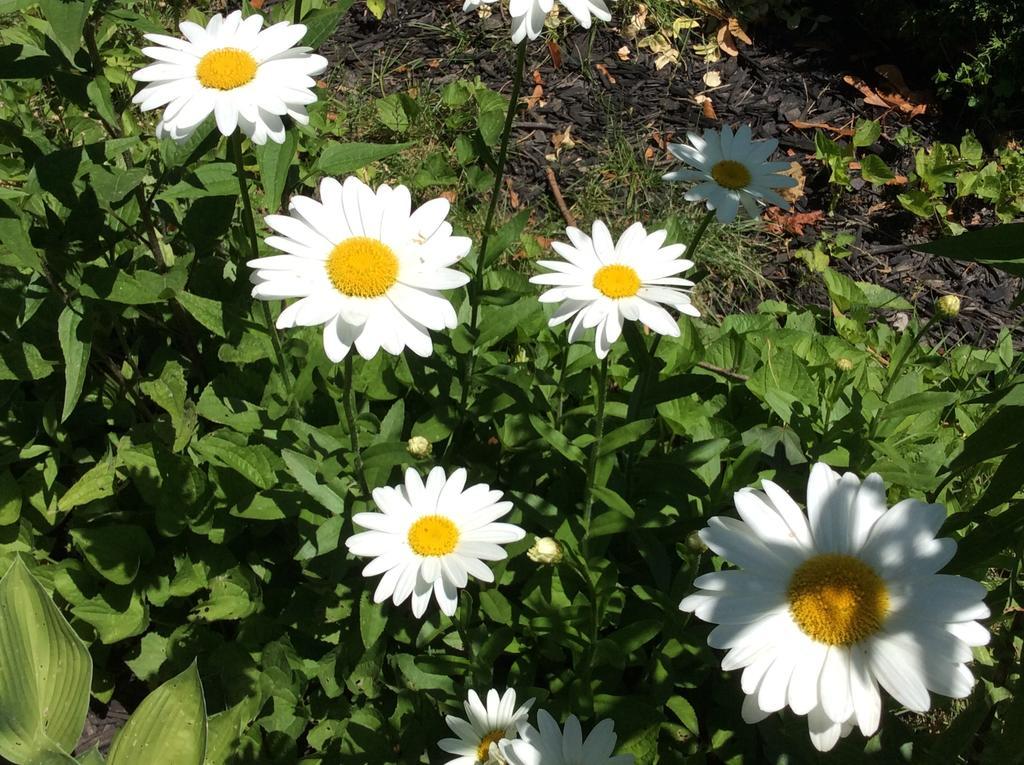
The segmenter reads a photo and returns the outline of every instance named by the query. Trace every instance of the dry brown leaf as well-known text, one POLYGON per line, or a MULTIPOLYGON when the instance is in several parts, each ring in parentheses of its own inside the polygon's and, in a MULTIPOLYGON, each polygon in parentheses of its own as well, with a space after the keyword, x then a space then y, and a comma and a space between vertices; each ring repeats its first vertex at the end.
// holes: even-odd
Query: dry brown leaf
POLYGON ((710 88, 716 88, 722 85, 722 78, 721 73, 716 70, 710 70, 703 75, 702 79, 705 85, 710 88))
POLYGON ((562 63, 562 59, 560 47, 557 42, 548 39, 547 44, 548 50, 552 60, 552 64, 553 68, 557 69, 561 68, 562 63))
POLYGON ((644 152, 644 158, 649 161, 653 160, 655 156, 655 151, 653 147, 647 147, 644 152))
POLYGON ((796 186, 780 190, 780 195, 791 205, 795 204, 805 194, 805 177, 801 165, 795 161, 790 163, 789 167, 779 174, 793 178, 796 182, 796 186))
POLYGON ((706 119, 713 120, 717 120, 717 114, 710 98, 702 94, 698 94, 694 97, 694 101, 701 106, 703 115, 706 119))
POLYGON ((718 47, 725 53, 730 56, 735 57, 739 55, 739 51, 735 39, 730 31, 727 22, 719 28, 716 36, 718 47))
POLYGON ((628 46, 622 46, 617 52, 618 58, 622 61, 628 61, 630 58, 631 52, 628 46))
POLYGON ((660 70, 670 63, 677 63, 679 60, 679 52, 664 33, 659 32, 653 35, 648 36, 637 42, 637 48, 648 48, 652 53, 656 54, 655 63, 656 70, 660 70))
POLYGON ((453 204, 457 201, 457 191, 451 190, 443 191, 438 195, 444 198, 450 203, 453 204))
POLYGON ((527 110, 532 110, 539 105, 543 105, 542 99, 544 94, 541 76, 539 70, 534 70, 533 75, 533 80, 535 84, 532 93, 525 100, 527 110))
MULTIPOLYGON (((511 178, 506 178, 505 182, 508 195, 509 204, 512 209, 517 210, 520 208, 521 204, 519 194, 513 189, 511 178)), ((454 203, 454 199, 449 201, 454 203)))
POLYGON ((808 122, 800 120, 792 120, 788 123, 798 129, 819 129, 831 132, 839 136, 848 137, 852 137, 855 131, 851 128, 847 127, 839 127, 820 122, 808 122))
POLYGON ((651 141, 662 150, 666 150, 666 140, 658 129, 654 129, 651 136, 651 141))
POLYGON ((622 31, 624 38, 628 40, 634 40, 645 30, 648 13, 648 7, 642 3, 638 5, 637 11, 630 19, 622 31))
POLYGON ((440 59, 431 59, 427 61, 428 68, 433 69, 438 69, 441 65, 440 59))
POLYGON ((250 0, 250 6, 255 10, 261 10, 264 4, 265 0, 250 0))
POLYGON ((845 75, 842 80, 859 91, 860 91, 864 98, 865 103, 888 109, 897 109, 911 118, 924 113, 928 104, 920 102, 915 103, 897 92, 885 92, 874 89, 861 79, 851 75, 845 75))
POLYGON ((574 148, 576 144, 572 139, 570 133, 572 125, 567 125, 563 131, 556 131, 552 134, 551 141, 555 149, 554 157, 557 159, 558 156, 563 149, 570 149, 574 148))
POLYGON ((805 226, 813 226, 823 220, 824 216, 823 211, 819 210, 804 212, 786 212, 776 207, 769 207, 764 213, 765 229, 770 233, 777 235, 788 234, 798 236, 803 235, 805 226))
POLYGON ((748 45, 752 44, 752 40, 736 18, 729 18, 727 22, 727 27, 732 36, 738 40, 748 45))
POLYGON ((611 85, 615 85, 617 82, 616 78, 608 71, 607 66, 602 63, 596 63, 595 67, 607 80, 611 85))

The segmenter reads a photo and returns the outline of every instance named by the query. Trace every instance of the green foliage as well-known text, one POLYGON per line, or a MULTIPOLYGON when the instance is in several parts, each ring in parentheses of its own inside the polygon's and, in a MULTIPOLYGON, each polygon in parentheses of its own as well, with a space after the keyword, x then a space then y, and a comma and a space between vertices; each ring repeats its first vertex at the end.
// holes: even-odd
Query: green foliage
MULTIPOLYGON (((607 436, 597 457, 593 534, 584 560, 580 509, 595 416, 597 362, 588 344, 566 345, 563 327, 552 330, 529 277, 541 249, 530 212, 501 213, 487 252, 473 252, 462 267, 486 266, 477 332, 468 330, 469 300, 454 292, 461 326, 436 336, 433 357, 386 355, 355 363, 355 426, 370 487, 394 484, 405 468, 463 467, 514 502, 511 521, 565 546, 565 563, 538 567, 525 554, 531 539, 510 546, 490 585, 474 582, 464 591, 457 623, 433 610, 421 621, 402 608, 372 603, 374 587, 345 549, 355 513, 373 508, 360 491, 339 372, 324 356, 318 327, 282 334, 282 370, 264 314, 250 299, 245 234, 235 214, 240 186, 225 142, 206 129, 181 146, 152 139, 154 119, 129 107, 142 32, 166 30, 173 8, 116 0, 77 20, 81 5, 37 6, 0 31, 9 76, 0 83, 0 533, 0 566, 14 565, 0 586, 0 662, 0 717, 0 754, 16 763, 12 740, 68 762, 89 700, 137 702, 107 761, 130 765, 165 747, 194 763, 413 763, 434 760, 446 713, 459 713, 466 689, 513 686, 556 713, 613 717, 621 744, 640 764, 810 758, 804 722, 775 716, 756 729, 741 722, 739 680, 724 676, 706 642, 707 630, 677 610, 696 575, 720 563, 688 541, 709 515, 731 513, 732 492, 770 477, 800 496, 808 462, 884 474, 893 500, 922 495, 949 505, 947 531, 961 542, 956 571, 988 582, 997 614, 1020 608, 1021 442, 1012 421, 1020 412, 1022 374, 1008 331, 991 351, 953 344, 927 349, 877 319, 882 308, 910 309, 900 296, 832 269, 849 242, 838 236, 803 255, 831 297, 827 311, 775 302, 714 322, 682 320, 679 338, 663 338, 656 359, 639 329, 615 346, 610 359, 607 436), (61 705, 7 701, 14 692, 45 702, 56 675, 35 653, 52 642, 48 655, 61 657, 61 705), (416 459, 405 448, 412 435, 432 441, 435 457, 416 459), (895 375, 892 358, 909 358, 895 375)), ((247 151, 243 159, 258 212, 277 213, 292 194, 313 194, 320 176, 352 173, 410 186, 417 201, 453 188, 465 200, 456 228, 470 232, 491 184, 506 98, 478 82, 447 82, 436 103, 399 93, 365 101, 377 132, 353 142, 343 106, 321 91, 307 127, 291 126, 286 144, 247 151), (441 138, 424 151, 420 134, 436 128, 441 138)), ((998 617, 995 644, 980 653, 986 732, 948 703, 937 712, 954 720, 948 754, 1000 747, 1018 712, 1020 639, 1008 617, 998 617)), ((888 762, 929 745, 933 723, 893 715, 867 749, 888 762)), ((347 4, 311 9, 310 39, 326 40, 347 4)), ((885 175, 869 158, 878 127, 863 123, 855 140, 863 172, 885 175)), ((840 746, 840 758, 860 762, 865 745, 854 737, 840 746)), ((673 240, 685 240, 678 216, 663 217, 673 240)), ((934 167, 927 182, 948 186, 934 167)), ((274 21, 291 11, 273 4, 274 21)), ((103 762, 95 751, 78 762, 103 762)))

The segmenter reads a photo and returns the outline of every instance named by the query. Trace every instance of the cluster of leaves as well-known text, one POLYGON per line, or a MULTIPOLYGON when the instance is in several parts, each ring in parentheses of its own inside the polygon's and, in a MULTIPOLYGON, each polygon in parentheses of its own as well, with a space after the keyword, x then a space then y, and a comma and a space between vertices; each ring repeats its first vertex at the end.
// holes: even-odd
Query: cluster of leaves
MULTIPOLYGON (((920 217, 939 220, 954 235, 966 230, 955 220, 954 205, 964 199, 991 207, 1000 221, 1009 222, 1024 213, 1024 151, 1012 146, 997 150, 994 158, 987 159, 980 143, 972 133, 966 133, 958 145, 936 142, 925 148, 918 134, 905 127, 894 138, 896 145, 908 149, 915 149, 913 170, 898 182, 908 188, 896 197, 902 207, 920 217)), ((882 185, 897 182, 897 173, 878 155, 870 152, 858 156, 857 149, 873 146, 882 134, 880 124, 874 120, 859 120, 850 143, 835 141, 819 130, 815 134, 816 155, 830 170, 830 184, 848 190, 852 189, 854 173, 871 184, 882 185)))
MULTIPOLYGON (((698 572, 716 564, 691 538, 711 514, 731 512, 731 493, 769 476, 800 497, 810 461, 883 473, 894 497, 935 496, 951 508, 946 531, 962 541, 952 569, 990 584, 995 641, 979 653, 982 682, 964 711, 943 704, 939 714, 957 718, 936 742, 934 722, 891 716, 867 749, 890 762, 912 747, 942 757, 969 749, 997 758, 1020 744, 1020 552, 1012 550, 1024 528, 1024 506, 1010 477, 1020 458, 1019 431, 1002 412, 1019 412, 1023 376, 1008 332, 991 351, 962 346, 927 351, 877 319, 899 296, 823 269, 833 305, 827 312, 774 302, 716 325, 685 320, 652 359, 649 338, 633 329, 611 354, 607 433, 596 466, 594 521, 587 564, 539 567, 527 560, 528 537, 495 567, 496 584, 464 590, 457 619, 371 603, 373 587, 344 549, 353 513, 372 508, 358 488, 338 371, 324 358, 317 329, 292 331, 283 339, 288 368, 279 368, 266 318, 250 299, 244 233, 234 217, 239 185, 223 142, 206 130, 184 145, 157 142, 148 121, 128 106, 141 32, 164 32, 174 24, 155 3, 115 0, 91 12, 87 0, 15 4, 26 13, 0 31, 0 400, 0 571, 19 557, 52 594, 92 656, 92 701, 137 707, 149 691, 198 661, 207 710, 230 718, 230 743, 206 753, 206 763, 382 763, 435 761, 445 713, 457 713, 468 688, 513 686, 556 714, 614 718, 622 747, 641 764, 811 756, 804 721, 782 716, 754 728, 741 722, 739 679, 722 674, 701 626, 676 608, 698 572), (895 357, 909 360, 891 383, 895 357)), ((357 426, 368 483, 393 484, 405 467, 462 466, 515 501, 512 519, 532 534, 554 536, 579 563, 582 529, 579 512, 597 397, 593 348, 566 345, 563 330, 550 330, 518 251, 530 221, 524 212, 506 221, 479 257, 487 265, 478 331, 467 329, 468 303, 456 294, 462 326, 437 338, 432 358, 385 355, 356 364, 357 426), (436 456, 417 462, 404 445, 414 435, 433 442, 436 456)), ((378 161, 415 147, 345 142, 323 92, 307 127, 291 127, 286 144, 257 148, 244 158, 262 212, 276 212, 290 193, 310 193, 318 177, 358 172, 390 178, 378 161)), ((472 207, 495 142, 494 116, 508 104, 475 83, 456 83, 444 91, 461 197, 472 207)), ((313 7, 305 19, 313 46, 329 35, 345 6, 313 7)), ((400 134, 406 101, 385 99, 379 112, 400 134)), ((854 737, 838 749, 835 760, 862 762, 864 745, 854 737)), ((692 233, 672 226, 675 241, 692 233)))

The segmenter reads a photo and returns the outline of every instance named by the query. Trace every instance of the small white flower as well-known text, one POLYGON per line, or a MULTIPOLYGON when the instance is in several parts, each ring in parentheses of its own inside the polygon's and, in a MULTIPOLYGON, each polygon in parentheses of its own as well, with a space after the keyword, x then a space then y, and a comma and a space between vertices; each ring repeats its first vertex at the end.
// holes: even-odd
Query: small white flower
POLYGON ((185 140, 212 112, 222 135, 229 136, 238 128, 256 144, 264 144, 267 139, 280 143, 284 141, 285 127, 282 117, 286 115, 303 124, 309 123, 306 106, 316 101, 313 76, 326 70, 327 60, 307 47, 293 47, 307 34, 305 25, 282 22, 261 31, 264 19, 258 13, 244 18, 239 10, 225 17, 219 14, 212 17, 205 28, 187 20, 180 23, 185 40, 158 34, 146 34, 145 38, 159 45, 143 48, 141 52, 158 62, 133 73, 133 79, 148 83, 132 99, 144 111, 166 106, 163 117, 156 130, 158 137, 166 135, 175 140, 185 140))
POLYGON ((696 168, 673 171, 662 176, 665 181, 699 181, 698 185, 686 192, 685 198, 690 201, 706 200, 707 209, 715 211, 719 223, 730 223, 736 218, 740 203, 751 217, 759 216, 758 200, 787 209, 789 204, 773 189, 794 187, 797 180, 778 173, 789 168, 789 162, 766 162, 778 145, 778 140, 752 140, 750 126, 742 125, 735 133, 727 126, 720 130, 706 129, 702 137, 692 132, 687 134, 690 144, 669 144, 668 149, 677 158, 696 168))
POLYGON ((538 261, 538 265, 548 268, 552 272, 531 277, 533 283, 554 286, 540 296, 540 301, 560 303, 548 326, 556 326, 574 317, 569 333, 569 341, 574 343, 588 329, 596 327, 595 350, 599 359, 607 356, 613 343, 620 337, 624 320, 639 320, 659 334, 677 336, 681 334, 676 321, 662 305, 667 305, 694 318, 700 315, 684 289, 693 286, 693 282, 676 276, 694 265, 691 261, 680 258, 686 248, 681 244, 663 246, 668 233, 662 229, 648 234, 642 224, 634 223, 614 243, 604 222, 594 221, 591 238, 573 226, 565 229, 572 245, 554 241, 551 246, 565 261, 538 261))
POLYGON ((519 726, 525 723, 534 699, 529 699, 517 708, 515 691, 509 688, 501 697, 495 689, 489 689, 487 696, 487 705, 483 704, 475 691, 470 690, 464 704, 467 720, 450 715, 446 716, 446 723, 458 738, 444 738, 437 744, 441 750, 458 756, 444 765, 503 765, 504 761, 499 752, 499 742, 517 738, 519 726))
POLYGON ((584 740, 580 723, 575 715, 570 715, 562 731, 549 713, 542 709, 538 714, 538 729, 528 724, 520 726, 520 739, 500 742, 499 747, 500 752, 510 765, 634 765, 634 755, 613 755, 617 738, 615 734, 613 721, 609 719, 599 722, 584 740))
POLYGON ((404 486, 373 489, 373 498, 381 513, 363 512, 352 517, 354 524, 370 530, 352 535, 345 543, 353 555, 375 558, 363 568, 363 576, 370 577, 383 574, 374 594, 374 601, 380 603, 390 598, 398 606, 411 596, 414 615, 418 618, 424 614, 433 593, 444 614, 451 616, 457 611, 458 589, 466 587, 469 574, 485 582, 494 582, 493 571, 482 561, 497 561, 508 557, 502 546, 525 538, 524 530, 512 524, 494 522, 511 511, 513 503, 501 500, 502 493, 482 483, 465 488, 467 473, 465 469, 456 469, 448 479, 440 466, 430 471, 425 484, 413 468, 406 470, 404 486))
POLYGON ((254 270, 252 296, 264 300, 301 298, 284 309, 276 321, 278 328, 323 325, 323 341, 327 356, 336 363, 344 359, 353 346, 364 359, 372 359, 381 348, 397 356, 407 347, 422 358, 434 351, 429 331, 455 328, 458 320, 454 308, 440 291, 460 287, 469 281, 468 275, 450 268, 468 253, 472 242, 466 237, 452 236, 452 226, 445 221, 451 204, 443 198, 433 199, 412 212, 408 188, 382 185, 375 192, 353 176, 343 183, 327 177, 320 182, 320 202, 302 195, 290 198, 290 216, 268 215, 265 222, 281 235, 266 238, 267 244, 286 253, 249 261, 254 270))
MULTIPOLYGON (((510 0, 508 10, 512 20, 512 41, 517 44, 526 38, 533 40, 542 34, 546 17, 554 7, 556 0, 510 0)), ((605 0, 559 0, 560 4, 572 14, 584 29, 590 29, 593 17, 603 21, 611 21, 611 15, 605 0)))
POLYGON ((683 599, 680 608, 718 626, 708 635, 709 646, 729 650, 721 663, 724 670, 742 669, 743 719, 752 724, 787 706, 807 718, 812 742, 818 750, 828 751, 857 724, 864 736, 872 736, 879 726, 881 706, 880 686, 908 709, 923 713, 930 708, 929 691, 957 698, 968 697, 975 681, 968 667, 974 646, 987 644, 990 633, 976 620, 988 617, 983 585, 965 578, 935 573, 951 560, 957 547, 953 540, 934 538, 946 516, 944 507, 908 498, 887 510, 883 479, 874 473, 862 481, 850 473, 841 476, 820 462, 812 468, 807 487, 807 516, 780 486, 763 480, 763 492, 745 488, 734 495, 740 519, 713 517, 699 535, 712 551, 741 569, 719 571, 696 578, 698 592, 683 599))

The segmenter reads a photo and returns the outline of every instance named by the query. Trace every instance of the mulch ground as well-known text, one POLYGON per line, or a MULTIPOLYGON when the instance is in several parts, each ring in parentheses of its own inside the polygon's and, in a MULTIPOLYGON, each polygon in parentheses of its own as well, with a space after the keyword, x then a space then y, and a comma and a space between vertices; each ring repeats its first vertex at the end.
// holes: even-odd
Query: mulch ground
MULTIPOLYGON (((794 121, 849 127, 857 117, 882 120, 881 154, 898 173, 912 169, 912 155, 890 141, 907 120, 898 112, 864 104, 862 94, 842 80, 848 72, 876 84, 875 65, 899 63, 886 60, 850 60, 819 41, 814 48, 799 48, 800 34, 753 28, 753 45, 740 47, 740 54, 708 65, 683 47, 681 62, 656 70, 653 55, 625 39, 617 26, 598 24, 593 36, 569 22, 560 28, 556 67, 550 47, 540 40, 529 48, 525 94, 541 83, 543 100, 521 114, 510 162, 511 185, 523 206, 550 191, 546 169, 551 166, 561 188, 570 188, 596 161, 587 148, 604 145, 610 116, 624 135, 650 135, 649 160, 665 168, 674 163, 663 149, 665 140, 682 140, 686 131, 719 124, 749 123, 758 137, 779 139, 780 150, 803 167, 806 195, 793 206, 797 214, 828 210, 832 201, 827 170, 814 159, 813 130, 794 128, 794 121), (550 162, 553 134, 569 127, 577 148, 550 162), (718 120, 709 120, 694 98, 699 93, 709 97, 718 120), (722 85, 710 90, 701 78, 712 68, 722 75, 722 85), (629 61, 616 53, 625 45, 629 47, 629 61)), ((843 193, 832 211, 799 232, 784 217, 768 244, 772 254, 762 269, 768 288, 730 294, 731 306, 715 306, 716 312, 749 309, 766 296, 799 305, 828 305, 822 285, 791 252, 816 241, 822 229, 855 233, 854 255, 832 264, 855 279, 878 283, 911 300, 922 315, 930 315, 935 298, 952 292, 962 298, 963 310, 951 338, 990 346, 1000 330, 1022 318, 1010 305, 1022 282, 986 267, 961 264, 913 251, 913 245, 941 237, 941 227, 905 212, 895 200, 899 188, 862 185, 852 193, 843 193)), ((492 88, 509 93, 513 62, 507 22, 498 12, 485 20, 462 12, 458 3, 429 0, 401 0, 380 22, 356 6, 321 51, 333 63, 329 83, 341 91, 366 92, 370 82, 401 90, 430 80, 435 84, 478 76, 492 88)), ((927 113, 909 122, 926 140, 938 136, 945 127, 933 103, 927 113)), ((992 225, 992 216, 984 210, 971 210, 967 225, 992 225)), ((908 317, 895 315, 886 318, 898 326, 908 317)))

